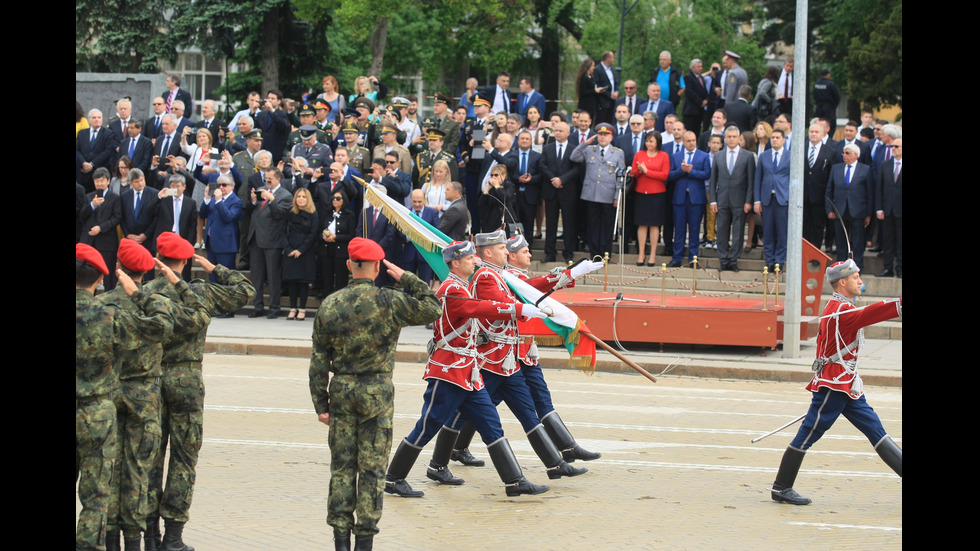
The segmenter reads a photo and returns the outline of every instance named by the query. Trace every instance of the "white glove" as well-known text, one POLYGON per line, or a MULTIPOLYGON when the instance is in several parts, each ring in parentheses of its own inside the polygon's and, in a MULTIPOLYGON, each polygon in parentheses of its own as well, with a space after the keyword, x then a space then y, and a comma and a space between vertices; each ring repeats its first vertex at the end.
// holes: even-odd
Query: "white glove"
POLYGON ((582 276, 589 273, 602 269, 604 266, 604 262, 595 262, 587 260, 576 265, 570 269, 570 275, 572 279, 577 279, 582 276))
POLYGON ((521 315, 530 318, 545 319, 549 316, 546 313, 537 307, 531 304, 523 304, 522 307, 521 315))

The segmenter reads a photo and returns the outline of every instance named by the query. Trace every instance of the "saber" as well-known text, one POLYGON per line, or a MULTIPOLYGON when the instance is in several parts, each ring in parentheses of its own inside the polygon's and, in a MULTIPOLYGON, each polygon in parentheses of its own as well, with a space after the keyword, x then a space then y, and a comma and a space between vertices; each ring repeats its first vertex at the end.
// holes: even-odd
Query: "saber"
POLYGON ((802 420, 807 415, 802 413, 802 415, 772 431, 762 435, 750 441, 754 444, 758 442, 765 438, 777 433, 790 426, 802 420))
POLYGON ((847 244, 848 250, 848 258, 853 258, 853 253, 851 247, 849 235, 847 231, 846 225, 841 214, 836 205, 831 199, 827 198, 827 200, 831 205, 835 213, 837 219, 845 236, 845 240, 847 244))

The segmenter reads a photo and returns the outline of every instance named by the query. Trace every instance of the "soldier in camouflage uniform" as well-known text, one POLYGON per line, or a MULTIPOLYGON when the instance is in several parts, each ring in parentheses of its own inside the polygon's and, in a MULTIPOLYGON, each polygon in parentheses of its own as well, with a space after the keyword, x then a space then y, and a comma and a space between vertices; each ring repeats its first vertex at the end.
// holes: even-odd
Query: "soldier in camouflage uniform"
POLYGON ((383 261, 388 273, 403 286, 405 292, 373 286, 385 255, 382 248, 369 239, 355 238, 350 242, 348 266, 354 278, 349 286, 332 294, 321 305, 314 322, 313 345, 309 374, 312 399, 320 421, 330 426, 328 440, 331 453, 331 479, 329 491, 327 523, 334 528, 336 549, 349 549, 352 529, 357 539, 357 549, 371 549, 381 514, 385 472, 391 446, 394 390, 391 378, 397 341, 402 327, 434 322, 441 314, 439 302, 426 283, 389 262, 383 261))
MULTIPOLYGON (((160 549, 166 551, 193 551, 182 542, 182 529, 188 518, 196 475, 195 469, 202 442, 204 388, 202 367, 205 339, 211 315, 240 309, 254 296, 255 289, 242 273, 212 263, 194 253, 193 245, 171 232, 164 232, 158 237, 157 246, 161 261, 178 274, 191 258, 217 279, 220 284, 211 284, 201 280, 191 281, 191 289, 205 302, 205 310, 186 320, 175 322, 174 335, 163 344, 161 392, 163 400, 161 411, 162 443, 151 474, 150 491, 150 513, 147 518, 145 541, 148 549, 155 549, 159 535, 159 516, 165 519, 166 531, 160 549), (170 451, 166 488, 163 488, 163 464, 168 440, 170 451)), ((162 294, 175 301, 180 299, 172 287, 166 288, 158 278, 144 286, 145 290, 162 294)))
MULTIPOLYGON (((148 505, 149 474, 154 462, 161 440, 160 413, 160 388, 162 345, 163 339, 147 338, 138 349, 128 350, 117 347, 114 353, 114 365, 120 380, 119 391, 113 394, 117 417, 117 436, 119 451, 113 472, 107 522, 108 550, 119 549, 119 532, 121 527, 127 550, 139 550, 141 532, 145 529, 148 505)), ((142 282, 143 274, 156 266, 176 290, 182 301, 190 309, 204 311, 204 303, 188 285, 163 264, 155 261, 146 248, 129 239, 120 241, 118 260, 122 270, 138 284, 142 282)), ((117 288, 98 297, 103 303, 138 316, 143 315, 121 288, 117 288)), ((180 320, 185 315, 180 304, 166 300, 174 320, 180 320)))
POLYGON ((139 313, 135 315, 128 310, 113 308, 95 299, 94 291, 108 270, 100 253, 89 245, 76 244, 76 472, 77 494, 82 506, 76 528, 76 549, 105 549, 107 512, 113 463, 117 455, 116 426, 116 410, 111 395, 118 389, 118 376, 113 366, 113 350, 131 350, 143 346, 145 342, 164 339, 173 328, 173 320, 165 300, 142 293, 126 274, 117 271, 119 284, 139 313))

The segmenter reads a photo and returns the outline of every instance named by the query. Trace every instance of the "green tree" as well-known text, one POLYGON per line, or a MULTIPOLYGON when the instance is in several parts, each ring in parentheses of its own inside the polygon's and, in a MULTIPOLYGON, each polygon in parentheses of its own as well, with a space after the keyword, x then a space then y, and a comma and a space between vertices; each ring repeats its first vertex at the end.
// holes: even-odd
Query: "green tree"
POLYGON ((157 59, 173 48, 167 44, 165 30, 168 26, 165 11, 159 2, 151 2, 147 0, 76 0, 76 70, 98 72, 158 72, 157 59))

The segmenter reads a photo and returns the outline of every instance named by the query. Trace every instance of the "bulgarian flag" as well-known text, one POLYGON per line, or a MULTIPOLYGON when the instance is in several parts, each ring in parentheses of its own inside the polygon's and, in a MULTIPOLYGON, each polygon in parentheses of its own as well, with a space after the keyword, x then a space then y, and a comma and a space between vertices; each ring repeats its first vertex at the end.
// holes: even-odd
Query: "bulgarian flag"
MULTIPOLYGON (((384 194, 378 193, 375 188, 358 179, 365 188, 364 199, 380 211, 400 231, 406 235, 440 279, 445 280, 448 276, 448 268, 442 257, 442 249, 451 243, 451 239, 440 231, 412 213, 408 208, 384 194)), ((551 335, 557 336, 570 354, 570 365, 588 372, 594 371, 596 360, 596 351, 595 344, 590 338, 582 338, 580 332, 591 333, 586 326, 571 309, 549 296, 536 305, 543 310, 553 312, 552 316, 542 321, 551 335)), ((526 303, 535 304, 544 294, 505 270, 502 274, 505 281, 519 299, 526 303)), ((533 334, 541 334, 540 328, 534 331, 534 324, 529 324, 533 334)))

